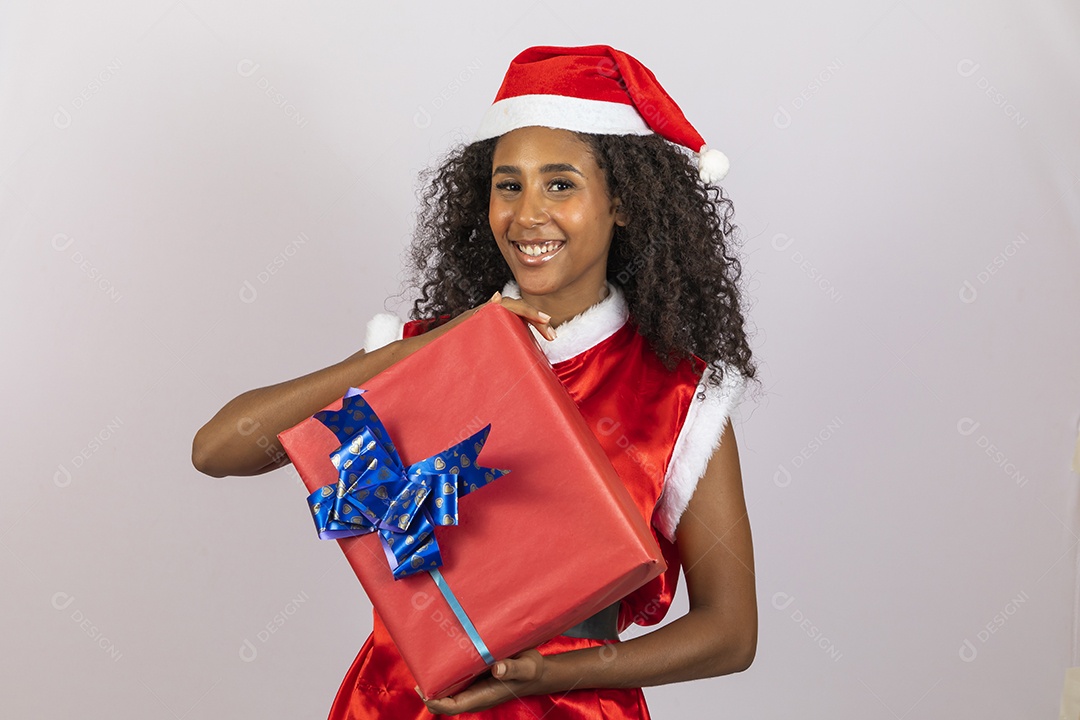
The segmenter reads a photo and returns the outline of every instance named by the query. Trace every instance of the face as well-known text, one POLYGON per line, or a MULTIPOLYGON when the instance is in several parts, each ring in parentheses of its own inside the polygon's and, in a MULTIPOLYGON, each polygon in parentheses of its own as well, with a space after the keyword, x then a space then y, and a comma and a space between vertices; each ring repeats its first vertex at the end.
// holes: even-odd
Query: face
POLYGON ((617 199, 609 198, 606 180, 587 145, 570 131, 539 127, 526 127, 511 131, 500 138, 494 150, 489 209, 489 223, 495 239, 521 290, 523 297, 558 294, 566 298, 590 298, 586 304, 594 303, 605 287, 607 259, 615 224, 625 225, 617 199))

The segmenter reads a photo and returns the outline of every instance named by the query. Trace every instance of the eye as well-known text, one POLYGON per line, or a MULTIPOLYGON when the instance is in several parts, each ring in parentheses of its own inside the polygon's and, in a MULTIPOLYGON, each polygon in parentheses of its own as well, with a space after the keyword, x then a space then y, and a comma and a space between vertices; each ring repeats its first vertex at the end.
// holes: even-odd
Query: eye
POLYGON ((575 186, 571 181, 564 179, 552 179, 551 185, 554 190, 559 191, 567 190, 571 189, 575 186))
POLYGON ((500 182, 495 185, 496 189, 512 192, 516 191, 520 189, 520 187, 517 182, 510 180, 505 180, 500 182))

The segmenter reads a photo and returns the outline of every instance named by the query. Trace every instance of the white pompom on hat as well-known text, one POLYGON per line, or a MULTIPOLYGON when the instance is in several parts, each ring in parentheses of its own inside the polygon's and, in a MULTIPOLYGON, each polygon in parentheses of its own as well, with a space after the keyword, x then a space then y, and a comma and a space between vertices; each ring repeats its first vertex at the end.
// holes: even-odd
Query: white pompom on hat
POLYGON ((630 55, 605 45, 572 47, 537 46, 526 49, 513 59, 492 105, 486 113, 475 136, 476 140, 494 138, 519 127, 542 126, 596 134, 657 134, 698 154, 698 174, 705 183, 715 183, 726 177, 730 164, 728 158, 717 149, 708 147, 678 106, 660 85, 651 71, 630 55))

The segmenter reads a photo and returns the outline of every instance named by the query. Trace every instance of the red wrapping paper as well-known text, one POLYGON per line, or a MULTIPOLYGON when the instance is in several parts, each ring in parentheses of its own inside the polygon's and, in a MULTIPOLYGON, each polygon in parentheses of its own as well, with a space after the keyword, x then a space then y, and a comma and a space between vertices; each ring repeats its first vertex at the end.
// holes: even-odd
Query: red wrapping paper
MULTIPOLYGON (((382 421, 406 466, 445 449, 491 423, 491 431, 476 463, 511 472, 459 499, 459 524, 434 527, 443 562, 439 569, 496 660, 536 646, 584 620, 662 573, 667 566, 653 535, 605 453, 521 317, 498 305, 484 305, 468 319, 362 385, 364 397, 382 421)), ((394 580, 377 532, 337 541, 424 694, 432 699, 462 690, 487 668, 428 572, 394 580)), ((330 455, 341 443, 328 428, 312 417, 277 435, 310 493, 338 479, 330 455)), ((324 409, 339 410, 340 398, 324 409)))

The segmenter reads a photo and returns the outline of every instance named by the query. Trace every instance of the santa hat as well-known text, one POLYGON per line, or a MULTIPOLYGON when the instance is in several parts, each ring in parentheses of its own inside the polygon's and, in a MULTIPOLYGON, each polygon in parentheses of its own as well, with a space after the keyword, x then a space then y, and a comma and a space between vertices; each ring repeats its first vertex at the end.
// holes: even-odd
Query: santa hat
POLYGON ((513 59, 492 105, 485 114, 475 138, 479 140, 494 138, 519 127, 542 126, 596 134, 657 134, 698 154, 699 173, 704 183, 717 182, 725 176, 729 167, 728 158, 718 150, 709 148, 678 106, 660 85, 651 71, 632 56, 605 45, 574 47, 539 46, 526 49, 513 59))

